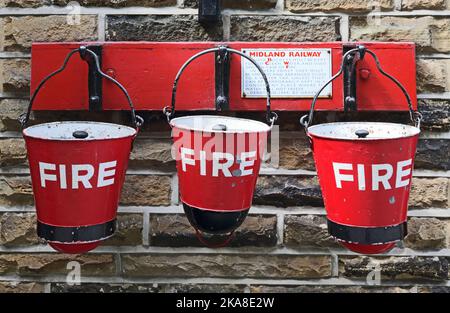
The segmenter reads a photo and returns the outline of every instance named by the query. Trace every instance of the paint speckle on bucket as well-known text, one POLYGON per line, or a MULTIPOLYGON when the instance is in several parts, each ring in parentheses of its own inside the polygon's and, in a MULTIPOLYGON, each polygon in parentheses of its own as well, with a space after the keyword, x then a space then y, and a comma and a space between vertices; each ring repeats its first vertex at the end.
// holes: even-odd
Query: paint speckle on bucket
POLYGON ((232 176, 237 177, 241 176, 242 173, 240 169, 235 169, 237 170, 232 171, 232 176))
POLYGON ((389 202, 390 204, 394 204, 396 202, 395 197, 396 196, 392 196, 391 198, 390 196, 389 202))

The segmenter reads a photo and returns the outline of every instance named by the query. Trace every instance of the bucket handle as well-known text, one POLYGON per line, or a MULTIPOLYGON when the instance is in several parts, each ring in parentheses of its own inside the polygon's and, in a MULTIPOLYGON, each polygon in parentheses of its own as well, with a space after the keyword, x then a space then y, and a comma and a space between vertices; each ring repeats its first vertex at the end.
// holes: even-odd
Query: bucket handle
POLYGON ((133 103, 125 87, 112 77, 104 73, 101 69, 99 63, 99 59, 96 53, 84 46, 79 47, 69 52, 64 61, 62 66, 58 69, 47 76, 41 81, 33 93, 30 100, 27 112, 23 114, 19 117, 19 121, 23 129, 26 127, 30 117, 33 103, 37 95, 46 82, 51 78, 64 70, 72 56, 76 53, 79 52, 81 58, 85 61, 86 54, 90 54, 94 60, 96 71, 103 77, 114 83, 123 93, 127 99, 129 105, 131 110, 131 117, 132 123, 136 130, 139 130, 142 125, 144 121, 142 117, 136 115, 133 103))
POLYGON ((268 123, 273 126, 274 122, 278 119, 278 115, 273 111, 271 111, 271 93, 269 83, 266 74, 253 58, 250 57, 240 51, 226 47, 222 46, 221 47, 213 48, 202 51, 196 54, 187 60, 180 69, 177 74, 173 86, 172 91, 171 106, 164 107, 163 112, 166 116, 169 123, 170 123, 170 119, 174 116, 175 112, 176 93, 177 89, 178 82, 182 74, 188 65, 197 58, 206 54, 218 51, 225 49, 231 53, 237 54, 251 62, 258 70, 263 78, 265 84, 267 96, 266 105, 266 118, 268 123))
POLYGON ((209 248, 221 248, 229 245, 230 242, 234 239, 235 235, 235 234, 234 230, 228 234, 227 235, 227 236, 222 242, 214 244, 209 242, 208 239, 205 238, 203 234, 199 229, 195 228, 196 236, 199 241, 203 244, 209 248))
POLYGON ((343 55, 342 60, 341 66, 338 72, 329 80, 325 83, 315 95, 312 101, 310 110, 309 114, 305 115, 300 118, 300 124, 304 127, 306 132, 308 133, 308 128, 311 124, 313 120, 314 109, 318 98, 321 93, 329 84, 343 73, 344 64, 349 55, 358 53, 360 59, 364 58, 365 52, 371 55, 375 61, 378 71, 383 75, 388 78, 393 82, 400 88, 404 95, 407 101, 411 120, 416 127, 420 129, 421 118, 422 120, 422 115, 419 111, 415 111, 413 108, 411 99, 408 93, 403 85, 394 77, 389 74, 383 70, 381 66, 378 58, 374 52, 366 48, 362 44, 356 48, 352 49, 348 51, 343 55))

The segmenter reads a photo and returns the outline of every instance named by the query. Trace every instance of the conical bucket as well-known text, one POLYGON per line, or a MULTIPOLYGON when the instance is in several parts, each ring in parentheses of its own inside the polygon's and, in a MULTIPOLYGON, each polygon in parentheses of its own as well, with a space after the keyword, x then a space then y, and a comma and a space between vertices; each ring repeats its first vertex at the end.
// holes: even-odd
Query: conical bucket
MULTIPOLYGON (((245 216, 251 206, 254 190, 267 140, 267 133, 271 130, 267 124, 251 120, 227 117, 207 116, 188 116, 171 120, 172 130, 179 183, 180 198, 184 206, 191 207, 192 211, 203 210, 215 212, 237 212, 239 216, 245 216)), ((199 228, 206 232, 210 231, 227 232, 229 228, 226 224, 221 223, 222 227, 199 228)), ((238 218, 240 224, 243 218, 238 218)), ((228 221, 223 218, 223 222, 228 221)))
MULTIPOLYGON (((22 129, 26 145, 37 216, 37 232, 39 237, 45 240, 56 250, 67 253, 83 253, 95 248, 104 240, 112 236, 116 228, 116 216, 120 195, 124 180, 132 145, 142 121, 137 122, 135 113, 129 96, 120 84, 113 80, 124 91, 132 111, 132 117, 135 128, 109 123, 79 121, 57 122, 40 124, 22 129)), ((29 118, 33 102, 43 83, 41 83, 32 96, 26 116, 21 121, 24 128, 29 118)), ((67 58, 62 69, 49 75, 43 82, 63 70, 73 52, 67 58)), ((94 54, 90 50, 82 50, 94 54)))
MULTIPOLYGON (((267 114, 269 125, 261 122, 240 118, 204 115, 183 117, 171 119, 175 111, 176 85, 185 67, 195 58, 206 53, 217 51, 218 48, 203 51, 193 57, 182 67, 175 80, 171 109, 165 107, 165 112, 172 128, 173 148, 173 155, 176 160, 179 185, 179 193, 187 218, 195 229, 199 240, 207 245, 213 246, 203 238, 203 233, 216 234, 229 234, 227 240, 217 246, 222 246, 228 243, 234 230, 242 224, 251 206, 254 190, 265 149, 268 135, 276 118, 276 114, 270 111, 270 91, 266 77, 263 74, 268 92, 267 103, 267 114)), ((228 49, 231 53, 237 53, 248 59, 247 55, 235 50, 228 49)))
MULTIPOLYGON (((420 131, 420 113, 413 111, 409 95, 405 92, 412 118, 416 126, 391 123, 367 122, 351 122, 329 123, 310 126, 315 102, 321 90, 314 99, 309 116, 303 116, 300 123, 304 125, 310 139, 319 180, 327 215, 329 234, 347 248, 358 253, 371 254, 381 253, 392 249, 397 241, 401 240, 407 235, 407 211, 416 147, 420 131)), ((395 83, 400 83, 392 78, 395 83)))

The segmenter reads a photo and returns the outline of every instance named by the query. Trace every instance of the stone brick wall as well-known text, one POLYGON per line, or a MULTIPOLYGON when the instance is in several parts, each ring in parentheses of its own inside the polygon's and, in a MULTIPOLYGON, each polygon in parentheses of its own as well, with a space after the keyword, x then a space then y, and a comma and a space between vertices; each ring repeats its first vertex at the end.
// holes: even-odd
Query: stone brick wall
MULTIPOLYGON (((65 7, 69 0, 0 0, 0 292, 128 291, 159 292, 189 291, 314 292, 352 291, 425 292, 450 291, 449 271, 450 251, 450 209, 449 200, 450 178, 450 0, 386 0, 372 1, 266 0, 224 1, 223 23, 205 28, 196 22, 196 0, 137 0, 127 1, 79 0, 82 6, 80 24, 68 25, 66 15, 74 9, 65 7), (420 140, 410 202, 409 235, 401 246, 385 255, 371 257, 355 255, 339 247, 327 234, 322 200, 310 151, 302 131, 296 121, 300 114, 281 114, 280 164, 278 168, 264 167, 258 182, 251 214, 240 229, 230 247, 216 250, 202 247, 195 238, 179 204, 174 163, 171 158, 168 128, 160 113, 144 114, 148 122, 133 151, 119 211, 119 230, 116 236, 91 253, 79 257, 55 253, 36 239, 33 199, 23 140, 20 135, 17 119, 27 105, 30 76, 30 44, 35 41, 78 41, 82 40, 131 40, 169 41, 211 40, 274 41, 341 41, 355 40, 414 41, 417 45, 417 79, 420 109, 424 115, 424 130, 420 140), (82 286, 70 286, 66 283, 67 263, 75 259, 81 264, 82 286), (381 270, 381 285, 368 286, 365 278, 374 268, 381 270)), ((69 114, 40 112, 33 115, 33 122, 71 118, 121 121, 120 113, 89 114, 80 111, 69 114)), ((407 121, 405 114, 356 114, 350 118, 395 121, 407 121)), ((337 118, 336 114, 318 114, 322 120, 337 118)))

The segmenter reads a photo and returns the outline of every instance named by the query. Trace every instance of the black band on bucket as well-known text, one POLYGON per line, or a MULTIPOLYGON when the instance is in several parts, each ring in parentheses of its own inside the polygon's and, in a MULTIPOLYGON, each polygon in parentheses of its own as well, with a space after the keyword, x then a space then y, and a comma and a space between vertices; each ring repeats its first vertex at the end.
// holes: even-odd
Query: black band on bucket
POLYGON ((45 224, 39 221, 37 223, 37 233, 39 237, 48 241, 60 242, 65 243, 84 242, 88 242, 101 240, 106 238, 110 236, 115 232, 116 226, 116 219, 106 222, 106 223, 88 226, 70 227, 66 227, 56 226, 45 224))
POLYGON ((381 227, 358 227, 339 224, 332 221, 328 220, 328 231, 332 237, 346 242, 371 245, 372 244, 377 244, 388 243, 402 240, 407 234, 407 223, 405 222, 397 225, 381 227))

